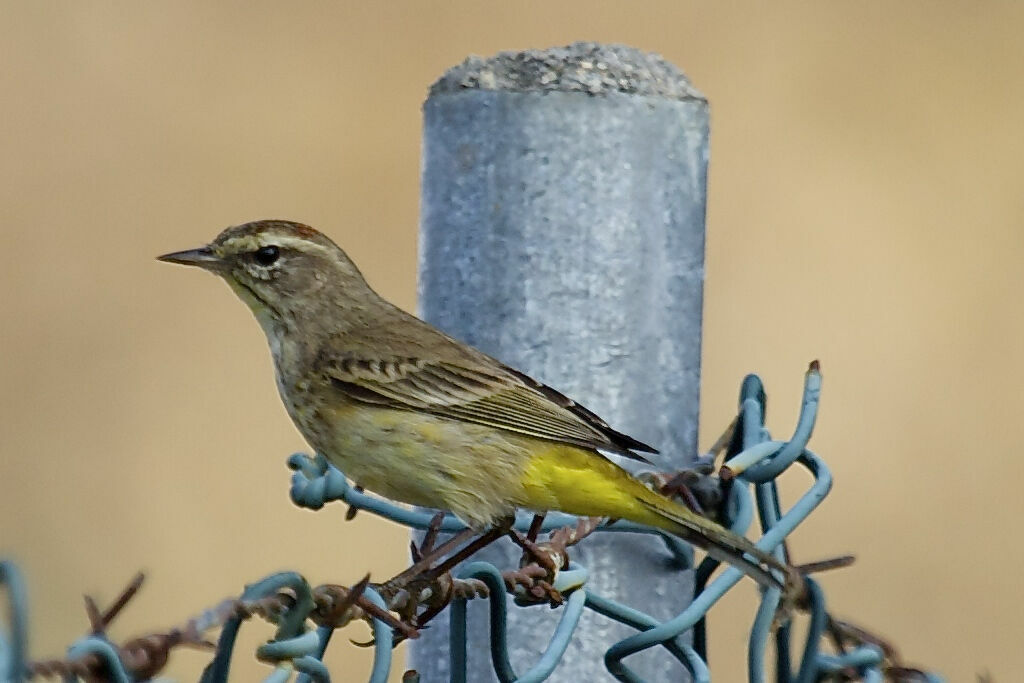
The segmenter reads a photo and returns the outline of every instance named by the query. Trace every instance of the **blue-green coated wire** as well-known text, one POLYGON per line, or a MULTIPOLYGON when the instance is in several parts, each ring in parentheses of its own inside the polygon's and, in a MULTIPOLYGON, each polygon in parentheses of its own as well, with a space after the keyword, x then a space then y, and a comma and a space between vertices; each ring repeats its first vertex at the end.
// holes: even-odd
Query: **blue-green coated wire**
MULTIPOLYGON (((372 622, 372 627, 374 643, 374 653, 373 666, 370 678, 370 683, 386 683, 390 672, 392 650, 394 646, 393 633, 391 627, 381 620, 374 618, 372 622)), ((376 590, 368 586, 363 594, 378 607, 386 610, 386 605, 383 599, 376 590)))
POLYGON ((817 659, 817 665, 821 674, 835 673, 848 668, 861 670, 880 666, 884 660, 884 654, 880 648, 874 645, 863 645, 849 651, 842 655, 836 655, 820 654, 817 659))
MULTIPOLYGON (((742 573, 738 568, 732 567, 726 570, 699 595, 694 600, 685 611, 655 629, 626 638, 614 644, 607 652, 605 658, 610 672, 620 680, 631 680, 623 676, 628 669, 621 660, 630 655, 656 645, 685 631, 742 578, 742 573)), ((820 503, 831 488, 832 479, 828 468, 815 456, 807 451, 797 460, 811 471, 815 478, 811 487, 780 520, 778 524, 767 532, 756 544, 761 550, 770 551, 783 541, 820 503)))
POLYGON ((275 667, 272 673, 267 676, 263 679, 263 683, 287 683, 291 676, 292 670, 290 666, 280 664, 275 667))
MULTIPOLYGON (((774 525, 781 516, 781 509, 777 483, 774 479, 765 482, 755 484, 755 497, 757 501, 762 528, 767 528, 774 525)), ((776 662, 777 680, 784 681, 792 680, 791 662, 790 657, 792 628, 788 619, 777 628, 775 633, 776 649, 776 662)), ((786 554, 785 545, 779 545, 774 552, 775 556, 782 562, 787 565, 791 562, 786 554)))
POLYGON ((762 683, 765 679, 765 645, 780 602, 781 590, 776 587, 770 587, 764 590, 759 607, 756 613, 747 648, 748 680, 752 683, 762 683))
MULTIPOLYGON (((661 623, 649 615, 615 601, 593 593, 588 593, 586 606, 596 612, 616 621, 627 625, 641 631, 648 630, 657 626, 661 623)), ((681 638, 676 638, 662 643, 666 648, 689 672, 695 683, 703 683, 710 680, 705 662, 693 648, 686 645, 681 638)))
POLYGON ((318 646, 312 656, 303 657, 295 661, 296 669, 301 672, 296 679, 296 683, 323 683, 323 673, 326 669, 321 661, 334 632, 333 628, 326 626, 320 626, 316 630, 319 641, 318 646), (320 667, 324 667, 322 672, 313 662, 317 662, 320 667), (306 660, 313 660, 312 662, 306 660))
POLYGON ((25 676, 28 632, 28 600, 26 586, 20 570, 11 560, 0 561, 0 584, 6 587, 8 598, 8 606, 10 633, 6 639, 0 631, 0 671, 6 671, 6 680, 17 681, 25 676))
MULTIPOLYGON (((563 608, 559 622, 542 655, 532 667, 520 676, 516 674, 508 658, 507 637, 507 597, 503 578, 499 570, 488 562, 472 562, 459 571, 459 578, 482 580, 489 588, 490 637, 492 662, 498 679, 503 683, 537 683, 549 677, 563 656, 584 609, 587 595, 583 588, 577 588, 570 593, 563 608)), ((466 625, 467 619, 466 600, 458 599, 451 604, 450 629, 450 648, 451 680, 456 683, 464 683, 466 679, 467 662, 466 643, 466 625)), ((566 590, 566 585, 582 585, 587 577, 585 571, 570 564, 570 569, 559 573, 554 586, 558 590, 566 590)))
POLYGON ((305 622, 315 605, 312 596, 312 592, 308 584, 302 576, 295 572, 288 571, 270 575, 256 583, 246 587, 241 598, 242 602, 258 600, 272 595, 285 588, 291 589, 295 595, 295 601, 291 607, 284 611, 278 620, 278 628, 274 640, 285 640, 293 638, 303 633, 305 622))
MULTIPOLYGON (((450 677, 451 683, 466 683, 468 665, 467 656, 467 607, 464 601, 452 601, 449 607, 449 655, 450 677)), ((497 664, 495 667, 497 675, 497 664)))
POLYGON ((312 683, 331 683, 331 678, 330 673, 325 664, 320 659, 308 655, 294 660, 293 664, 295 668, 300 674, 295 683, 305 682, 312 683))
MULTIPOLYGON (((801 447, 806 444, 812 432, 817 413, 818 399, 820 392, 820 375, 813 367, 805 377, 802 409, 793 441, 786 443, 776 454, 762 462, 753 462, 747 471, 739 474, 744 481, 753 481, 762 533, 776 525, 781 516, 781 510, 775 477, 791 464, 801 451, 794 451, 794 443, 801 447)), ((763 681, 765 645, 782 595, 777 591, 766 593, 759 607, 751 633, 748 649, 748 676, 751 681, 763 681)), ((742 436, 743 446, 749 450, 756 450, 758 438, 766 441, 769 437, 764 425, 766 407, 764 389, 758 390, 761 381, 755 375, 750 382, 744 384, 745 394, 741 393, 741 408, 744 413, 743 424, 747 427, 742 436)), ((776 656, 776 681, 792 681, 790 654, 792 629, 788 621, 775 628, 776 656)), ((775 558, 788 565, 789 559, 785 555, 784 547, 780 545, 774 552, 775 558)), ((803 655, 813 659, 816 650, 803 655)))
MULTIPOLYGON (((750 634, 747 651, 748 659, 748 680, 752 683, 758 683, 764 680, 765 672, 764 657, 767 643, 781 599, 781 590, 776 587, 771 587, 764 591, 750 634)), ((762 529, 767 530, 776 526, 781 516, 777 504, 777 493, 773 482, 755 485, 755 495, 762 529)), ((775 631, 777 651, 776 664, 777 680, 788 682, 791 678, 789 659, 789 628, 781 628, 775 631)), ((779 548, 775 554, 778 560, 785 561, 779 548)))
POLYGON ((213 659, 205 668, 200 678, 200 683, 227 683, 233 651, 242 622, 241 617, 233 617, 225 621, 221 629, 213 659))
MULTIPOLYGON (((783 537, 792 532, 791 520, 798 518, 797 523, 810 514, 824 498, 831 488, 832 480, 831 473, 822 461, 809 451, 804 451, 797 460, 810 470, 815 479, 813 485, 779 521, 776 525, 765 534, 765 538, 783 529, 783 537)), ((777 600, 773 604, 764 599, 759 608, 750 637, 750 645, 748 649, 748 671, 750 680, 763 680, 765 646, 777 606, 777 600)))
POLYGON ((725 464, 736 474, 743 473, 748 482, 763 483, 775 478, 791 465, 805 448, 812 434, 816 421, 822 384, 820 371, 813 367, 805 375, 800 415, 793 435, 789 441, 771 441, 764 427, 765 405, 765 393, 760 379, 755 375, 748 375, 741 386, 741 426, 744 439, 742 452, 730 457, 725 464))
POLYGON ((281 640, 275 639, 258 647, 256 652, 257 658, 263 661, 284 662, 312 654, 319 648, 319 635, 312 630, 295 637, 281 640))
POLYGON ((81 658, 92 654, 97 655, 104 661, 106 673, 111 683, 132 683, 132 678, 125 669, 116 647, 104 638, 97 636, 88 636, 77 641, 68 648, 68 658, 72 660, 81 658))
POLYGON ((582 615, 586 602, 586 592, 582 587, 570 593, 562 608, 563 612, 555 631, 541 656, 533 666, 521 676, 515 680, 519 683, 538 683, 547 679, 553 672, 561 660, 571 641, 573 633, 582 615))
POLYGON ((816 580, 806 576, 804 580, 810 617, 803 655, 798 672, 796 683, 814 683, 818 676, 818 662, 819 648, 828 622, 824 592, 816 580))
MULTIPOLYGON (((267 577, 246 587, 239 601, 252 602, 269 596, 284 588, 290 588, 295 592, 296 600, 291 608, 280 619, 275 639, 291 639, 302 632, 305 621, 313 607, 311 590, 301 575, 294 572, 281 572, 267 577)), ((227 683, 234 646, 243 620, 239 617, 232 617, 226 621, 222 627, 214 657, 201 676, 200 683, 227 683)), ((273 653, 272 646, 266 656, 271 657, 273 653)), ((273 642, 260 647, 266 648, 275 644, 273 642)), ((262 651, 257 650, 258 657, 262 651)))
POLYGON ((861 679, 863 683, 883 683, 884 678, 880 670, 875 668, 871 668, 866 670, 861 674, 862 678, 861 679))
MULTIPOLYGON (((726 460, 725 465, 736 474, 745 473, 758 463, 779 452, 786 444, 782 441, 769 439, 754 443, 726 460)), ((749 410, 743 410, 744 415, 750 416, 749 410)), ((743 429, 743 434, 751 434, 747 429, 743 429)), ((756 402, 751 399, 751 406, 757 406, 756 402)), ((756 412, 752 414, 756 417, 756 412)))
MULTIPOLYGON (((803 391, 801 410, 795 430, 793 435, 771 459, 760 462, 746 471, 743 476, 750 482, 761 483, 774 479, 793 463, 805 449, 813 432, 816 421, 820 397, 822 381, 821 374, 815 367, 806 373, 803 391)), ((762 426, 764 421, 763 412, 764 400, 760 399, 760 419, 762 426)), ((764 395, 762 390, 759 395, 764 395)))
MULTIPOLYGON (((492 661, 498 679, 504 683, 515 680, 516 675, 509 659, 506 640, 507 634, 506 596, 504 582, 499 570, 490 563, 482 562, 473 562, 462 568, 459 573, 461 579, 473 578, 483 581, 488 587, 490 639, 490 649, 492 661)), ((465 600, 454 600, 451 606, 450 627, 451 669, 453 682, 466 683, 467 659, 467 606, 465 600)))
MULTIPOLYGON (((728 526, 731 531, 740 535, 744 535, 752 522, 754 513, 754 507, 747 491, 743 486, 732 485, 728 491, 725 508, 726 512, 725 517, 729 522, 728 526)), ((704 590, 711 576, 721 563, 710 556, 706 556, 697 568, 694 577, 694 591, 695 596, 704 590)), ((695 650, 706 664, 708 660, 706 628, 706 615, 702 615, 693 628, 693 641, 695 650)))
POLYGON ((791 661, 791 650, 792 624, 788 619, 777 626, 775 635, 776 645, 776 681, 789 681, 793 680, 791 661))

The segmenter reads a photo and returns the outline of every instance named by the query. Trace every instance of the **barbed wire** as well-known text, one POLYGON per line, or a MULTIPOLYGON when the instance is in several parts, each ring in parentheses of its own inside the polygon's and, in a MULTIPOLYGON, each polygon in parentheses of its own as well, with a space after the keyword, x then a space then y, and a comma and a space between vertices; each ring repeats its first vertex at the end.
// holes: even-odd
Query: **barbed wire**
MULTIPOLYGON (((365 493, 319 455, 294 454, 287 461, 293 471, 290 497, 296 505, 316 510, 335 500, 348 504, 347 519, 364 510, 426 533, 420 545, 412 544, 412 566, 381 584, 370 582, 369 575, 353 585, 327 584, 312 588, 298 572, 271 574, 181 625, 114 644, 105 631, 143 585, 143 575, 137 575, 105 612, 89 597, 84 601, 91 632, 71 645, 63 659, 29 660, 27 654, 28 603, 24 580, 14 562, 0 562, 0 583, 8 591, 9 629, 0 632, 0 671, 9 682, 39 677, 124 683, 150 679, 164 669, 174 648, 191 647, 212 650, 213 658, 202 674, 201 683, 226 683, 239 629, 246 620, 257 616, 277 626, 275 637, 255 650, 257 659, 274 667, 265 682, 282 683, 297 674, 296 683, 329 683, 331 676, 322 660, 334 631, 358 620, 368 623, 373 635, 370 643, 357 644, 374 648, 370 683, 384 683, 390 674, 393 646, 410 638, 445 608, 450 609, 450 652, 452 681, 467 681, 467 600, 488 599, 490 618, 490 653, 495 673, 502 683, 541 681, 549 677, 567 651, 575 629, 587 608, 638 631, 607 649, 604 664, 617 680, 635 683, 643 681, 624 661, 636 653, 659 647, 685 667, 696 683, 708 682, 706 614, 741 579, 741 570, 730 566, 711 580, 720 563, 708 557, 695 567, 695 593, 690 606, 665 622, 587 589, 587 569, 572 562, 568 549, 595 533, 638 533, 659 535, 682 569, 693 567, 693 548, 674 537, 627 521, 583 519, 555 513, 543 516, 520 514, 507 526, 477 536, 452 515, 404 508, 365 493), (543 604, 561 610, 559 622, 536 662, 517 674, 506 645, 509 594, 520 609, 543 604), (507 534, 524 550, 520 566, 503 570, 486 562, 465 562, 479 549, 507 534), (219 629, 217 642, 206 640, 205 633, 219 629), (692 629, 692 644, 682 637, 692 629), (440 534, 452 535, 439 545, 440 534)), ((831 489, 832 477, 824 462, 806 448, 817 417, 822 376, 814 362, 805 377, 801 412, 795 431, 788 440, 773 440, 764 425, 766 397, 760 378, 750 374, 741 385, 739 414, 710 451, 684 472, 648 474, 648 483, 680 498, 696 510, 707 510, 736 533, 745 533, 757 513, 762 535, 755 545, 791 564, 786 538, 819 505, 831 489), (812 474, 811 486, 783 514, 776 479, 795 464, 812 474)), ((749 680, 766 681, 768 640, 774 635, 776 680, 781 682, 844 681, 940 682, 941 677, 904 664, 893 646, 867 629, 835 617, 827 610, 824 590, 811 573, 850 565, 850 556, 797 565, 804 588, 791 606, 776 586, 763 589, 747 646, 749 680), (808 629, 802 643, 795 643, 790 613, 795 609, 808 614, 808 629)), ((419 682, 416 671, 407 671, 402 681, 419 682)))

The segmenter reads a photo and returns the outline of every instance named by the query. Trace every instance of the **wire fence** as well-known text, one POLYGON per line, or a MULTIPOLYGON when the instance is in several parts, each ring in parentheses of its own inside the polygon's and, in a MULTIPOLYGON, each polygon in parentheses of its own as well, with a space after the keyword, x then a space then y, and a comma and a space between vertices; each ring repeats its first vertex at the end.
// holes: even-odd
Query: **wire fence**
MULTIPOLYGON (((265 682, 329 683, 331 676, 322 659, 335 630, 357 620, 370 623, 374 656, 369 682, 384 683, 391 673, 393 649, 445 609, 450 609, 450 661, 453 682, 467 681, 467 600, 487 599, 490 618, 490 658, 499 681, 537 682, 547 679, 570 650, 572 634, 588 609, 635 629, 636 633, 613 644, 604 655, 606 669, 619 681, 641 682, 627 663, 630 656, 656 647, 683 665, 695 682, 710 681, 705 617, 712 606, 741 580, 742 572, 730 566, 711 579, 719 563, 708 557, 695 567, 694 599, 682 613, 664 622, 587 589, 587 569, 571 561, 569 548, 595 533, 639 533, 660 535, 682 571, 694 567, 692 547, 656 530, 621 521, 581 519, 560 514, 518 517, 510 533, 525 550, 522 566, 506 570, 485 562, 465 562, 477 549, 506 531, 475 538, 456 517, 403 508, 362 492, 320 456, 292 455, 287 462, 293 471, 290 495, 294 504, 316 510, 335 500, 349 505, 348 519, 363 510, 426 532, 423 543, 413 546, 413 565, 387 582, 311 586, 295 571, 270 575, 180 626, 116 644, 105 635, 106 628, 143 585, 138 575, 106 611, 86 598, 91 633, 72 644, 63 659, 33 660, 28 659, 28 600, 23 577, 11 561, 0 562, 0 581, 8 591, 8 627, 0 632, 0 671, 8 682, 43 677, 127 682, 148 680, 163 670, 173 649, 182 646, 210 648, 214 656, 200 679, 202 683, 227 682, 237 636, 244 621, 258 615, 277 626, 274 638, 257 649, 255 657, 273 667, 265 682), (546 604, 560 609, 560 621, 535 663, 511 662, 505 639, 510 597, 517 610, 546 604), (218 629, 217 642, 207 641, 205 634, 218 629), (453 535, 439 544, 442 533, 453 535)), ((815 362, 806 375, 801 413, 795 431, 788 440, 774 440, 764 426, 766 397, 761 380, 752 374, 741 384, 739 415, 712 450, 687 471, 653 476, 651 483, 681 496, 697 508, 712 503, 721 521, 738 533, 745 533, 757 515, 762 534, 756 546, 789 562, 786 538, 826 498, 833 481, 827 465, 807 448, 817 416, 821 377, 815 362), (776 478, 795 465, 811 473, 811 484, 788 510, 782 511, 776 478), (719 454, 724 454, 724 464, 716 468, 719 454)), ((765 681, 772 665, 777 682, 846 681, 942 681, 938 676, 903 664, 895 648, 867 630, 832 616, 814 572, 849 564, 851 557, 798 566, 805 582, 795 605, 784 604, 780 588, 762 589, 747 648, 749 681, 765 681), (797 639, 790 616, 794 611, 807 613, 806 636, 797 639), (769 640, 774 640, 775 660, 769 665, 769 640)), ((402 681, 420 681, 416 671, 406 671, 402 681)))

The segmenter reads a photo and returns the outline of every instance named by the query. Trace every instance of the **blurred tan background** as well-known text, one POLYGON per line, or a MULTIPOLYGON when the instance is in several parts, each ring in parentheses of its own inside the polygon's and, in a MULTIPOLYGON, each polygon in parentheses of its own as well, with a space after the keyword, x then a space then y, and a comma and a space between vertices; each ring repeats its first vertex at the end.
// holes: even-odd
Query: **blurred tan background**
MULTIPOLYGON (((292 567, 316 582, 388 576, 405 564, 406 531, 365 514, 346 525, 341 504, 311 514, 289 504, 285 456, 305 446, 278 403, 265 341, 246 308, 212 277, 156 263, 155 254, 202 244, 227 224, 281 216, 317 225, 347 249, 383 295, 414 309, 421 102, 431 81, 468 54, 590 40, 626 43, 660 53, 685 70, 713 104, 701 445, 708 446, 733 413, 739 381, 748 370, 761 373, 772 397, 768 422, 778 436, 793 429, 805 363, 820 357, 825 375, 823 410, 812 445, 834 469, 836 490, 793 541, 798 562, 853 551, 856 567, 824 577, 834 611, 882 631, 910 658, 962 682, 988 670, 999 681, 1015 680, 1023 668, 1020 525, 1024 509, 1019 429, 1024 369, 1020 263, 1024 255, 1024 135, 1024 6, 1007 2, 821 2, 721 5, 670 0, 634 4, 598 2, 271 3, 1 2, 0 33, 0 552, 21 562, 31 588, 33 657, 56 656, 86 628, 81 593, 109 601, 139 567, 150 581, 112 631, 119 638, 175 625, 269 572, 292 567)), ((748 586, 711 613, 712 670, 720 681, 741 681, 754 592, 748 586)), ((364 681, 370 654, 345 642, 367 636, 356 626, 337 639, 328 656, 337 681, 364 681)), ((248 655, 272 630, 255 623, 245 628, 237 680, 267 672, 248 655)), ((193 681, 208 655, 182 652, 165 673, 193 681)))

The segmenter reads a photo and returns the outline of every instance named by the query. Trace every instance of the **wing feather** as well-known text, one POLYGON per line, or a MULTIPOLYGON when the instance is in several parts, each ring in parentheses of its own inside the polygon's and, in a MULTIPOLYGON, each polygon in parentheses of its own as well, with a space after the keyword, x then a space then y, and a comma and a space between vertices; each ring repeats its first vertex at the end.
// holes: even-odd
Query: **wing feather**
POLYGON ((612 429, 595 414, 547 386, 505 366, 484 367, 480 364, 401 358, 384 360, 349 357, 333 358, 321 358, 320 367, 334 387, 356 400, 402 409, 423 411, 440 416, 489 426, 538 438, 611 451, 644 461, 631 450, 657 452, 651 447, 612 429))

